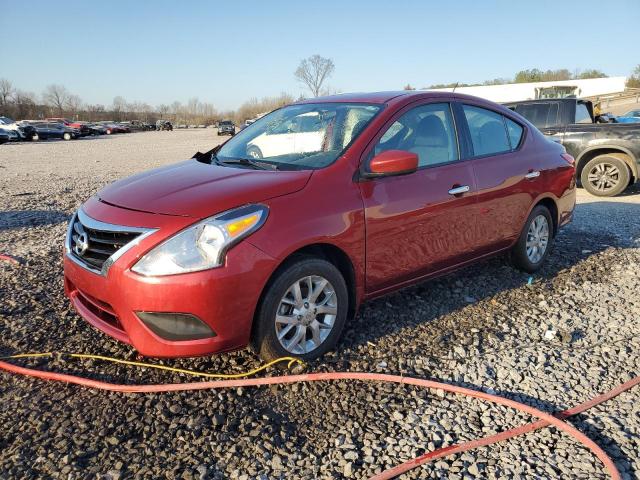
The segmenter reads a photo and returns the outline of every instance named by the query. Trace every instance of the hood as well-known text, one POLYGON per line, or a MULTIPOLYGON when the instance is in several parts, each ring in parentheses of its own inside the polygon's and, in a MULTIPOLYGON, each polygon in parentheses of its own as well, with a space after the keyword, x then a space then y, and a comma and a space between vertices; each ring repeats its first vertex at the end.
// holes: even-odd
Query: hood
POLYGON ((295 192, 304 188, 312 171, 271 171, 226 167, 202 163, 195 160, 190 160, 138 174, 113 183, 99 192, 97 196, 103 202, 123 208, 152 213, 199 218, 205 218, 220 212, 249 203, 254 203, 295 192))

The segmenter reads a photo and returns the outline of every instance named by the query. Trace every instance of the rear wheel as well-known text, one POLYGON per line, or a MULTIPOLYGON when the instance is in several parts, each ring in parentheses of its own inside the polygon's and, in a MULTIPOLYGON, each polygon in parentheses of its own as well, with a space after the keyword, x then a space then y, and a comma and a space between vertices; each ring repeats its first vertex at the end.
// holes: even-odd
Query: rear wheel
POLYGON ((627 165, 617 154, 604 154, 594 158, 587 163, 582 170, 580 179, 583 187, 590 193, 597 196, 614 196, 623 192, 629 184, 631 176, 627 165))
POLYGON ((319 357, 334 347, 340 336, 347 317, 348 307, 348 294, 345 281, 340 272, 334 265, 324 259, 304 257, 281 270, 267 286, 258 310, 252 341, 253 348, 267 361, 286 356, 292 356, 309 361, 319 357))
POLYGON ((526 221, 518 241, 511 251, 511 260, 515 267, 529 273, 533 273, 540 269, 548 253, 553 240, 554 233, 553 228, 553 221, 549 211, 544 205, 538 205, 533 210, 526 221))

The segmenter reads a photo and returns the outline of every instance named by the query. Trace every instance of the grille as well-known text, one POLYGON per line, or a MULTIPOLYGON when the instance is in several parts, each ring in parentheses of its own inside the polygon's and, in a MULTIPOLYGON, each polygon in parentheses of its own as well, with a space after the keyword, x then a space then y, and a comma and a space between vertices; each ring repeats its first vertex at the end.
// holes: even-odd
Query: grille
POLYGON ((113 255, 126 245, 141 235, 141 232, 121 231, 112 231, 88 227, 87 222, 83 223, 80 218, 76 215, 70 233, 69 245, 71 255, 89 268, 100 271, 107 259, 113 255))

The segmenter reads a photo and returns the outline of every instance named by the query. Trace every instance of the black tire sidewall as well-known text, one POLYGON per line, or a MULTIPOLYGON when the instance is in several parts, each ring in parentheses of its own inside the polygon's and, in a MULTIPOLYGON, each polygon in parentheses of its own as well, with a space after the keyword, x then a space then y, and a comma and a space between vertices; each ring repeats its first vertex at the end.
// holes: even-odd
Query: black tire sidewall
POLYGON ((529 273, 534 273, 540 269, 551 250, 553 241, 555 236, 554 223, 548 208, 542 205, 537 205, 532 211, 526 221, 522 231, 518 240, 511 252, 511 260, 515 267, 529 273), (549 226, 550 234, 546 249, 540 261, 536 263, 531 262, 528 257, 526 251, 526 243, 529 228, 533 220, 541 214, 545 216, 549 226))
POLYGON ((619 158, 608 155, 599 155, 588 162, 581 171, 580 180, 582 187, 594 196, 605 197, 609 197, 618 195, 626 189, 630 181, 630 172, 626 163, 619 158), (592 187, 588 180, 588 173, 597 163, 612 163, 620 170, 621 174, 620 182, 617 187, 605 193, 599 192, 592 187))
POLYGON ((334 347, 340 337, 347 318, 349 307, 349 296, 345 281, 339 270, 332 264, 324 259, 308 257, 303 257, 283 267, 273 278, 266 287, 257 311, 256 321, 252 341, 252 345, 262 358, 268 361, 287 356, 293 356, 306 361, 311 361, 323 355, 334 347), (327 279, 335 289, 338 301, 338 311, 333 328, 324 342, 315 350, 309 353, 301 355, 289 352, 281 345, 276 336, 275 323, 275 317, 278 306, 287 289, 297 280, 310 275, 318 275, 327 279))

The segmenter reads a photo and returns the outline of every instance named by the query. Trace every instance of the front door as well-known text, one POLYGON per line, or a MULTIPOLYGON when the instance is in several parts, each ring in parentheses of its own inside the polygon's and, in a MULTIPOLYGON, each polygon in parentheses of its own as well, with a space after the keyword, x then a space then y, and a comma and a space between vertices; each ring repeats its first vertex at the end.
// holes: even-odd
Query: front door
POLYGON ((454 117, 449 103, 425 103, 405 109, 382 129, 371 151, 367 154, 366 161, 385 150, 405 150, 418 154, 420 168, 414 173, 403 176, 372 179, 360 183, 366 218, 366 287, 368 292, 375 292, 462 262, 472 257, 476 242, 474 225, 475 181, 471 163, 460 160, 454 117))

